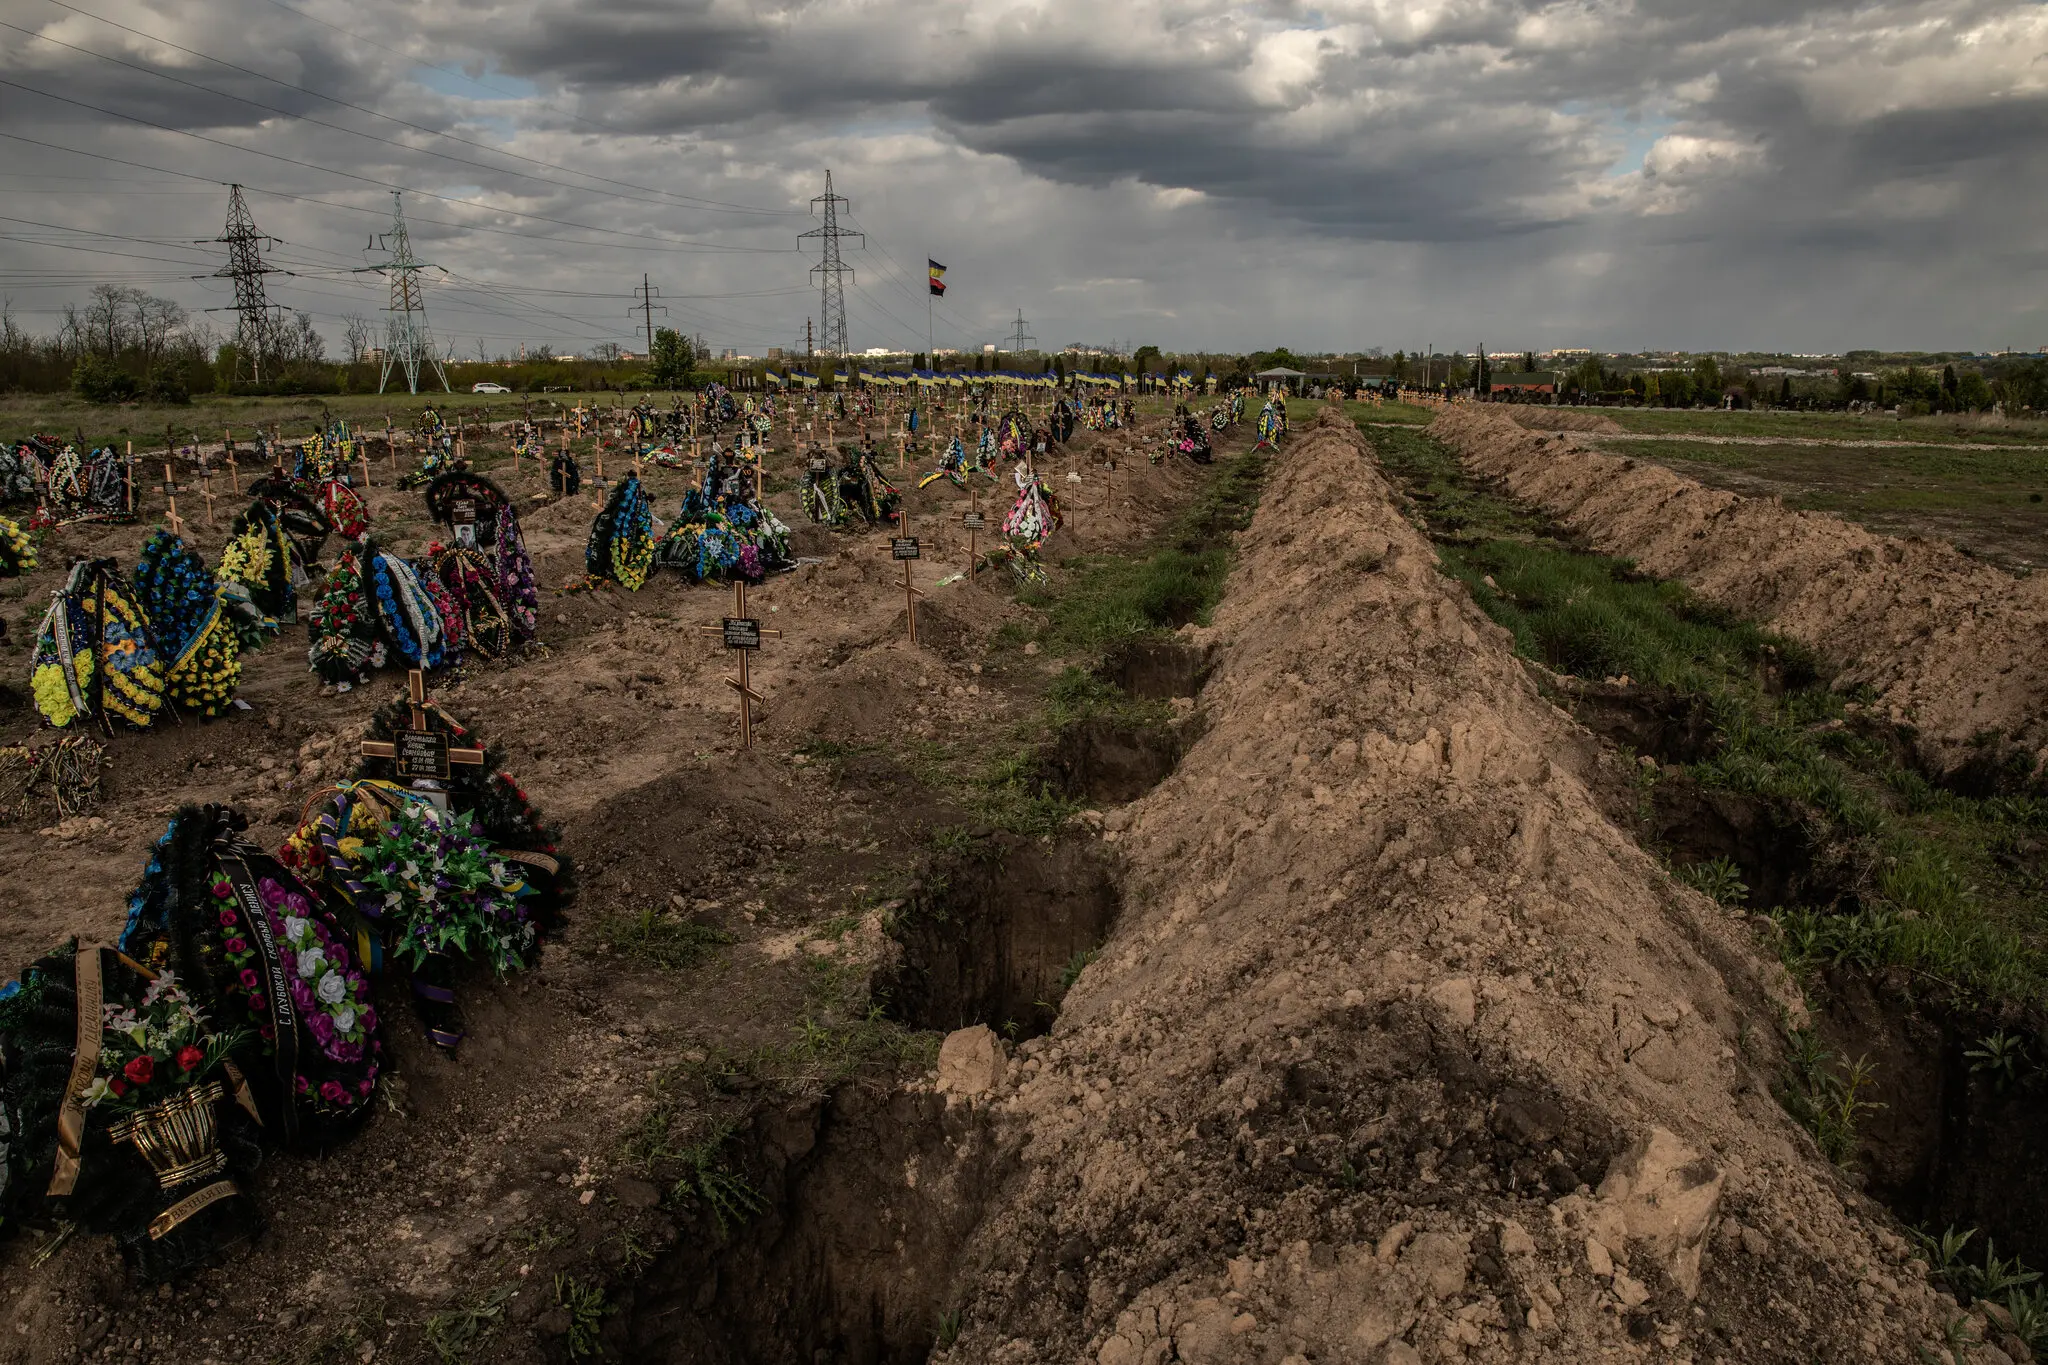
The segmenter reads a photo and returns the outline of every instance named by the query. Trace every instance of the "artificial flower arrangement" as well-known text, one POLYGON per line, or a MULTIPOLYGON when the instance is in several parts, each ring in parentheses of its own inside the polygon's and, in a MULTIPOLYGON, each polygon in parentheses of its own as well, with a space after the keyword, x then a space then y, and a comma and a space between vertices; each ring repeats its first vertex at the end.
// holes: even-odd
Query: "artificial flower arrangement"
POLYGON ((741 579, 758 584, 768 574, 791 566, 787 527, 762 504, 736 499, 718 504, 696 490, 687 490, 676 520, 659 543, 655 560, 662 565, 680 570, 690 582, 717 582, 741 579))
POLYGON ((522 873, 497 856, 473 829, 473 815, 443 811, 430 801, 407 801, 362 850, 361 881, 384 897, 381 916, 391 928, 390 951, 416 970, 431 956, 452 956, 481 963, 500 976, 528 965, 538 938, 520 903, 528 889, 522 873))
POLYGON ((62 588, 58 589, 39 629, 30 678, 37 708, 49 723, 60 728, 82 719, 119 720, 138 729, 150 725, 163 701, 166 675, 146 618, 123 581, 116 560, 106 559, 77 562, 62 588))
POLYGON ((652 507, 638 477, 629 475, 621 479, 592 526, 586 550, 586 568, 593 579, 608 579, 631 591, 636 591, 643 585, 654 561, 655 542, 652 533, 652 507))
POLYGON ((412 563, 383 551, 370 536, 363 536, 357 543, 365 592, 382 633, 397 661, 430 670, 447 663, 450 643, 442 610, 446 599, 435 583, 431 588, 412 563))
POLYGON ((839 474, 839 494, 843 504, 871 524, 880 525, 895 513, 901 502, 901 494, 886 478, 873 451, 865 446, 846 450, 846 462, 839 474))
POLYGON ((326 577, 325 589, 307 613, 309 667, 327 683, 342 691, 365 682, 372 671, 385 665, 387 648, 377 629, 378 620, 364 590, 358 550, 344 550, 326 577))
POLYGON ((285 866, 245 838, 246 818, 227 806, 187 806, 179 810, 152 852, 151 861, 130 900, 130 920, 121 940, 122 950, 146 961, 175 963, 183 980, 202 984, 215 1015, 237 1025, 232 1058, 245 1076, 267 1130, 283 1141, 328 1139, 365 1114, 379 1075, 382 1058, 366 950, 285 866))
POLYGON ((256 646, 282 626, 297 621, 297 578, 294 544, 279 523, 275 509, 259 499, 242 512, 232 526, 216 572, 221 582, 238 584, 255 606, 257 639, 244 638, 245 646, 256 646))
MULTIPOLYGON (((380 944, 411 965, 415 1006, 431 1040, 452 1050, 464 1035, 453 982, 457 965, 468 960, 506 972, 530 961, 540 942, 553 933, 575 892, 574 867, 517 783, 498 767, 499 755, 431 702, 424 708, 427 726, 457 746, 482 749, 483 763, 457 766, 438 786, 449 810, 434 808, 428 795, 389 780, 390 759, 364 758, 353 776, 320 793, 277 856, 351 922, 360 936, 358 958, 377 966, 380 944), (463 889, 451 900, 440 879, 463 889)), ((388 742, 411 725, 411 707, 402 698, 379 710, 366 737, 388 742)))
POLYGON ((135 1004, 112 1002, 102 1005, 103 1027, 98 1070, 80 1098, 87 1110, 103 1104, 111 1111, 133 1112, 176 1099, 222 1070, 241 1035, 213 1031, 201 1010, 170 971, 158 972, 135 1004))
POLYGON ((37 554, 35 542, 13 521, 0 516, 0 577, 14 577, 31 572, 37 567, 37 554))
POLYGON ((538 636, 539 594, 533 564, 527 552, 513 500, 495 482, 464 469, 440 476, 426 489, 429 513, 447 530, 449 546, 429 552, 439 577, 465 619, 476 617, 488 622, 501 614, 512 643, 528 641, 538 636), (458 503, 468 503, 473 546, 463 546, 454 520, 458 503), (471 552, 463 556, 459 565, 450 563, 451 548, 471 552), (474 609, 469 597, 480 590, 484 598, 474 609))
POLYGON ((144 965, 113 949, 69 944, 31 963, 18 980, 0 987, 0 1128, 0 1234, 25 1221, 70 1223, 90 1234, 112 1236, 145 1281, 168 1281, 216 1259, 229 1242, 254 1231, 254 1213, 241 1198, 236 1180, 259 1164, 261 1134, 232 1058, 243 1039, 239 1031, 213 1027, 204 983, 144 965), (73 1066, 82 1022, 97 1051, 89 1078, 74 1090, 73 1066))
MULTIPOLYGON (((326 540, 333 530, 325 511, 289 478, 270 474, 251 485, 252 502, 250 511, 254 512, 259 505, 268 511, 269 519, 291 541, 290 570, 293 587, 301 587, 318 562, 326 540)), ((238 518, 237 529, 244 521, 238 518)))
POLYGON ((262 617, 244 591, 225 591, 182 540, 159 528, 145 545, 134 574, 136 595, 150 621, 158 647, 167 661, 166 695, 173 704, 211 718, 226 710, 236 693, 242 670, 240 655, 245 637, 262 634, 262 617))

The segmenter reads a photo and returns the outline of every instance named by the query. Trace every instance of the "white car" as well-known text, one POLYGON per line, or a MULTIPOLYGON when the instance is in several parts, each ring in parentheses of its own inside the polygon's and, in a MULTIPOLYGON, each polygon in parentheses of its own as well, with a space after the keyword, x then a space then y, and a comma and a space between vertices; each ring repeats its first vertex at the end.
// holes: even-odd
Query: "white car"
POLYGON ((508 387, 494 382, 485 381, 473 384, 472 393, 499 394, 505 394, 511 391, 508 387))

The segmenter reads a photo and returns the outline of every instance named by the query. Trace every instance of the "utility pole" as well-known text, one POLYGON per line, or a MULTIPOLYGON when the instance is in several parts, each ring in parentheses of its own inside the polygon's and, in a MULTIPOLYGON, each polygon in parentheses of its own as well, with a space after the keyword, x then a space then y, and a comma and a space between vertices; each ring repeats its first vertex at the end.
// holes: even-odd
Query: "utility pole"
POLYGON ((648 282, 648 276, 643 273, 643 284, 634 292, 639 302, 628 310, 629 315, 634 312, 644 313, 646 328, 646 356, 651 364, 652 360, 653 339, 652 313, 656 311, 667 312, 666 308, 655 302, 659 297, 659 291, 648 282))
POLYGON ((1007 338, 1012 344, 1010 348, 1013 354, 1021 354, 1026 348, 1027 341, 1034 348, 1037 343, 1037 338, 1026 331, 1027 324, 1019 308, 1016 319, 1016 331, 1007 338))
POLYGON ((834 192, 830 169, 826 171, 825 193, 810 200, 814 214, 822 204, 822 226, 799 235, 801 239, 819 239, 822 260, 809 272, 820 280, 821 292, 818 345, 826 354, 839 355, 846 353, 848 344, 843 280, 855 272, 841 261, 840 241, 845 238, 859 237, 864 248, 864 234, 841 229, 838 225, 838 212, 841 206, 850 207, 850 201, 834 192))
POLYGON ((419 372, 423 359, 448 392, 452 392, 441 359, 433 344, 425 315, 419 271, 440 268, 414 259, 402 210, 401 192, 393 190, 394 217, 391 231, 374 239, 374 249, 386 250, 390 259, 380 264, 362 268, 353 273, 380 273, 390 281, 390 301, 387 310, 387 342, 380 375, 379 392, 384 392, 395 359, 403 370, 410 393, 417 394, 419 372))
POLYGON ((257 232, 239 184, 230 185, 231 193, 227 222, 222 235, 210 241, 228 246, 228 264, 209 278, 231 278, 235 286, 235 310, 239 316, 237 331, 238 370, 246 366, 250 381, 261 383, 264 360, 274 352, 274 339, 282 311, 268 303, 263 276, 270 273, 289 273, 264 264, 260 253, 265 244, 282 245, 280 241, 257 232))
POLYGON ((806 323, 804 350, 807 359, 813 358, 814 352, 813 321, 807 317, 806 323))

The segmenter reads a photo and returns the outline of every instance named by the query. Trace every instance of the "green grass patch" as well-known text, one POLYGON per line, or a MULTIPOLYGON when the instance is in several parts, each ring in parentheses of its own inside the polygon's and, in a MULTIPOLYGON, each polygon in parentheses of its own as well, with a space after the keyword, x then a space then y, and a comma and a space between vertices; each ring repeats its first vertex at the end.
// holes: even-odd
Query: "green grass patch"
MULTIPOLYGON (((1559 672, 1596 680, 1618 675, 1692 696, 1708 710, 1717 742, 1711 757, 1686 769, 1701 784, 1763 799, 1804 821, 1816 845, 1840 850, 1849 865, 1871 869, 1842 903, 1820 907, 1761 906, 1777 917, 1787 966, 1810 980, 1821 967, 1905 968, 1920 982, 1964 999, 2038 1010, 2048 1007, 2048 890, 2026 860, 2006 856, 2028 844, 2048 808, 2031 794, 1978 800, 1937 789, 1846 723, 1851 696, 1832 691, 1810 651, 1704 602, 1678 584, 1650 579, 1625 562, 1591 553, 1532 512, 1468 478, 1453 455, 1425 434, 1374 428, 1366 433, 1435 541, 1444 571, 1464 583, 1477 603, 1513 635, 1517 651, 1559 672)), ((1741 879, 1709 863, 1686 873, 1712 896, 1732 902, 1741 879)), ((1803 1088, 1814 1107, 1826 1099, 1816 1080, 1803 1088)))
POLYGON ((1019 600, 1046 612, 1047 620, 1039 635, 1040 645, 1056 655, 1101 654, 1123 641, 1168 633, 1189 621, 1205 625, 1221 595, 1234 555, 1232 536, 1250 523, 1268 463, 1263 453, 1249 453, 1223 463, 1198 495, 1146 553, 1078 557, 1065 561, 1066 582, 1019 592, 1019 600))
POLYGON ((1598 410, 1626 431, 1665 435, 1744 436, 1818 440, 1898 440, 1939 444, 2048 444, 2048 422, 1990 423, 1951 415, 1901 419, 1879 414, 1809 413, 1790 411, 1741 411, 1623 408, 1598 410))
POLYGON ((608 944, 614 952, 642 960, 663 969, 680 970, 697 966, 713 957, 719 949, 738 941, 732 933, 686 919, 671 911, 647 907, 636 912, 606 916, 595 925, 601 942, 608 944))

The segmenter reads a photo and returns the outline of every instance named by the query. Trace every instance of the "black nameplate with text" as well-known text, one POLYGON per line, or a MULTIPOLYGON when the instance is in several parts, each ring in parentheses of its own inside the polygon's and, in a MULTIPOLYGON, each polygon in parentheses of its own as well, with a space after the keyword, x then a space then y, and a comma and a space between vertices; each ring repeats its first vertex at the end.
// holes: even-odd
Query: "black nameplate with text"
POLYGON ((395 777, 399 779, 445 779, 450 776, 449 747, 446 735, 438 732, 406 730, 396 735, 395 777))
POLYGON ((919 540, 915 537, 893 537, 891 543, 893 558, 897 560, 916 560, 921 558, 919 540))

